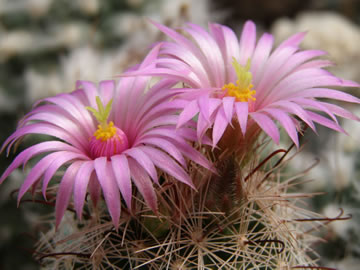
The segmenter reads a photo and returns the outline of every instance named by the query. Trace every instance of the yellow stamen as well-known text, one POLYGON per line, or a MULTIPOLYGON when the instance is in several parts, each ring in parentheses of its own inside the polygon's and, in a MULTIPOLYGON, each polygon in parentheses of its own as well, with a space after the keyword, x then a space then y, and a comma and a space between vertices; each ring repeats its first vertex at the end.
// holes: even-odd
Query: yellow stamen
POLYGON ((115 129, 114 124, 111 120, 105 127, 99 124, 98 127, 98 129, 94 132, 93 136, 96 137, 97 140, 105 141, 111 138, 116 135, 116 127, 115 129))
POLYGON ((114 124, 111 120, 108 124, 107 120, 109 116, 112 106, 112 101, 111 99, 105 108, 102 102, 101 103, 100 97, 96 96, 96 102, 98 107, 98 111, 95 109, 91 107, 86 107, 87 110, 91 111, 99 123, 98 128, 94 133, 93 136, 98 140, 105 141, 111 138, 116 135, 117 131, 115 126, 114 128, 114 124))
POLYGON ((254 101, 257 99, 253 96, 256 94, 256 91, 251 88, 253 88, 252 79, 252 75, 250 71, 250 58, 248 61, 246 65, 247 66, 243 66, 238 63, 234 57, 233 60, 232 64, 235 70, 237 77, 236 86, 232 83, 226 84, 222 87, 222 90, 227 92, 227 95, 235 97, 237 101, 243 102, 247 102, 250 100, 249 99, 254 101))

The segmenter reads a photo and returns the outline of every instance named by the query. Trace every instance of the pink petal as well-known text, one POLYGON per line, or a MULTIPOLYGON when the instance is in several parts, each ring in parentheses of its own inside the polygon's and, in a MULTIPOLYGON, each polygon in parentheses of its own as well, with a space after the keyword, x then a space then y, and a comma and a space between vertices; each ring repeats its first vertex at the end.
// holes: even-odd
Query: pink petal
POLYGON ((116 155, 111 157, 112 165, 112 167, 115 177, 117 183, 121 193, 126 203, 127 207, 131 210, 132 208, 131 204, 132 196, 132 186, 130 176, 130 171, 129 167, 128 160, 125 155, 116 155))
POLYGON ((316 100, 301 98, 294 98, 296 99, 291 99, 291 101, 296 103, 300 105, 300 106, 307 107, 321 111, 325 112, 326 113, 337 123, 337 120, 334 114, 325 106, 320 102, 316 100))
POLYGON ((229 28, 225 26, 221 26, 224 36, 226 48, 227 55, 226 60, 227 58, 227 68, 231 68, 233 66, 231 65, 233 58, 232 60, 233 56, 235 59, 241 59, 240 56, 240 49, 238 44, 239 44, 238 40, 234 32, 229 28))
POLYGON ((209 80, 212 81, 215 86, 221 87, 224 83, 224 64, 221 52, 218 45, 210 34, 202 28, 194 24, 188 23, 189 27, 186 28, 186 30, 192 37, 200 48, 205 57, 207 61, 205 66, 209 73, 209 80))
POLYGON ((198 103, 199 110, 203 117, 205 121, 209 122, 210 115, 210 111, 209 96, 205 95, 204 95, 197 99, 198 103))
POLYGON ((43 105, 36 108, 26 115, 19 124, 18 129, 34 121, 42 121, 40 122, 51 124, 64 129, 70 132, 78 133, 82 138, 88 138, 91 133, 93 133, 94 128, 93 123, 91 118, 87 121, 80 119, 76 119, 71 115, 58 106, 50 104, 46 104, 48 105, 43 105))
POLYGON ((54 160, 54 159, 58 158, 59 154, 61 155, 61 152, 56 152, 51 154, 50 154, 41 159, 31 170, 29 174, 27 176, 19 191, 18 196, 18 203, 19 205, 21 199, 26 192, 42 175, 49 166, 54 160))
POLYGON ((229 28, 225 26, 217 24, 209 24, 209 28, 212 35, 215 39, 218 44, 221 51, 224 62, 225 71, 225 78, 227 78, 224 83, 227 82, 234 81, 235 77, 235 73, 232 65, 233 57, 236 59, 240 59, 240 53, 238 40, 234 32, 229 28))
POLYGON ((260 128, 272 138, 276 144, 279 144, 280 135, 278 129, 272 119, 263 113, 252 113, 251 116, 252 119, 258 124, 260 128))
POLYGON ((231 125, 232 125, 233 111, 234 107, 235 99, 234 97, 224 97, 222 100, 222 101, 224 112, 226 116, 227 122, 231 125))
POLYGON ((312 120, 313 121, 331 129, 335 130, 339 132, 347 134, 345 130, 341 128, 338 124, 332 121, 327 118, 313 112, 310 112, 309 110, 308 114, 311 118, 312 120))
POLYGON ((268 60, 264 68, 264 71, 262 77, 259 81, 256 86, 257 96, 256 94, 257 102, 261 102, 271 91, 273 86, 278 82, 280 78, 278 78, 279 70, 294 53, 296 49, 292 47, 288 47, 278 51, 277 53, 273 53, 268 60))
POLYGON ((128 163, 129 165, 130 171, 133 181, 143 197, 146 203, 150 208, 153 212, 157 213, 157 199, 153 186, 152 182, 145 171, 144 170, 138 163, 131 159, 128 159, 128 163))
POLYGON ((210 99, 209 100, 209 107, 210 117, 214 117, 214 115, 222 104, 222 100, 217 98, 212 98, 210 99))
POLYGON ((147 91, 147 93, 142 97, 141 102, 142 105, 137 113, 137 117, 134 121, 138 122, 142 118, 150 112, 155 107, 161 104, 170 99, 179 92, 181 93, 184 91, 173 89, 170 91, 162 91, 165 89, 169 89, 173 87, 177 82, 173 80, 161 80, 147 91))
POLYGON ((184 169, 171 159, 164 153, 161 151, 154 148, 152 148, 144 146, 142 149, 148 156, 151 156, 153 161, 155 165, 161 169, 177 179, 178 180, 188 185, 193 188, 195 188, 190 177, 189 176, 184 170, 184 169))
POLYGON ((245 136, 246 131, 247 127, 248 113, 249 115, 248 108, 248 103, 246 102, 236 102, 235 105, 236 112, 237 116, 243 136, 245 136))
POLYGON ((110 162, 108 162, 106 157, 101 157, 94 160, 94 166, 98 180, 102 188, 106 203, 115 228, 118 228, 119 224, 119 220, 121 211, 120 199, 119 190, 116 184, 116 182, 110 162))
POLYGON ((278 109, 269 108, 264 110, 270 114, 273 118, 279 121, 282 126, 283 126, 290 137, 297 147, 299 147, 298 134, 295 125, 290 116, 286 113, 278 109))
POLYGON ((180 114, 179 117, 177 127, 178 128, 182 126, 196 115, 199 111, 199 107, 197 101, 198 100, 194 100, 190 102, 189 103, 180 114))
POLYGON ((215 170, 213 164, 208 160, 198 151, 187 143, 186 141, 175 140, 174 139, 173 144, 176 145, 181 152, 181 153, 187 157, 192 161, 196 163, 213 172, 215 172, 215 170))
MULTIPOLYGON (((115 82, 112 80, 104 80, 99 83, 99 88, 100 96, 102 101, 105 105, 109 103, 112 98, 113 98, 114 94, 113 92, 115 88, 115 82)), ((96 106, 95 108, 97 108, 96 106)))
POLYGON ((272 104, 271 107, 275 107, 279 108, 279 107, 286 111, 298 116, 298 117, 306 123, 311 129, 315 131, 315 126, 312 121, 308 114, 308 111, 306 111, 300 106, 293 102, 288 102, 290 101, 282 100, 284 101, 279 101, 272 104))
POLYGON ((211 127, 215 119, 215 116, 218 110, 222 103, 221 99, 213 98, 207 100, 210 102, 208 104, 210 118, 207 120, 205 120, 203 115, 204 114, 200 113, 197 121, 197 129, 196 129, 199 142, 201 142, 203 137, 204 136, 206 131, 211 127))
POLYGON ((120 79, 116 86, 116 90, 114 91, 113 110, 114 124, 123 129, 125 126, 125 122, 127 118, 127 114, 129 103, 125 102, 122 101, 127 100, 127 96, 129 91, 128 89, 132 87, 134 78, 126 78, 128 77, 120 79))
POLYGON ((198 87, 199 85, 206 86, 204 85, 210 86, 209 75, 209 71, 206 70, 203 63, 190 52, 186 49, 182 47, 178 44, 166 42, 163 47, 161 51, 163 55, 174 57, 174 59, 170 58, 160 58, 156 60, 157 68, 167 68, 170 70, 175 70, 182 74, 186 77, 193 81, 195 84, 189 85, 193 87, 198 87))
POLYGON ((301 70, 293 73, 288 76, 276 85, 273 90, 271 95, 269 95, 264 103, 266 104, 282 99, 286 98, 292 95, 297 92, 301 92, 305 91, 310 88, 316 87, 329 86, 342 86, 342 81, 324 70, 318 69, 307 69, 305 70, 301 70))
POLYGON ((335 64, 329 60, 317 59, 318 60, 314 60, 304 63, 296 68, 293 72, 303 69, 312 68, 321 68, 325 67, 334 66, 335 64))
POLYGON ((160 49, 162 45, 161 43, 157 44, 156 44, 146 56, 142 62, 141 63, 139 67, 139 69, 141 69, 146 67, 153 66, 155 61, 156 60, 157 60, 160 49))
POLYGON ((225 130, 228 125, 228 123, 223 107, 221 107, 218 111, 216 115, 212 133, 213 145, 212 144, 213 150, 222 136, 225 130))
POLYGON ((96 173, 92 173, 94 174, 91 174, 89 184, 88 184, 90 196, 94 206, 95 208, 100 198, 101 194, 101 187, 96 175, 96 173))
POLYGON ((93 161, 86 161, 81 164, 81 165, 75 177, 74 184, 74 203, 76 212, 79 219, 81 220, 82 216, 82 212, 85 201, 86 192, 90 179, 91 176, 94 170, 94 166, 93 161))
POLYGON ((67 94, 62 97, 64 99, 71 103, 75 108, 77 111, 76 115, 80 116, 79 117, 73 116, 72 119, 76 119, 76 123, 77 121, 81 127, 85 129, 88 135, 92 135, 94 128, 94 124, 92 116, 91 116, 89 111, 87 110, 85 106, 88 106, 89 103, 87 102, 84 91, 82 90, 77 90, 69 94, 67 94))
MULTIPOLYGON (((128 114, 132 114, 136 115, 138 110, 141 109, 143 103, 139 102, 139 101, 144 94, 144 90, 145 90, 147 85, 149 85, 151 77, 149 76, 137 76, 134 80, 132 85, 131 90, 127 90, 128 94, 127 99, 126 99, 128 103, 133 105, 127 107, 128 114)), ((126 119, 129 120, 129 117, 126 119)))
POLYGON ((273 44, 273 36, 267 33, 266 33, 261 36, 261 37, 256 46, 251 63, 251 71, 253 75, 253 79, 254 85, 258 85, 257 84, 262 75, 264 66, 266 62, 269 57, 273 44))
POLYGON ((88 103, 90 107, 97 108, 96 100, 96 96, 100 96, 99 95, 96 84, 92 82, 79 80, 78 82, 77 80, 76 87, 79 88, 83 88, 84 90, 85 95, 87 96, 87 105, 88 103))
POLYGON ((52 103, 56 105, 64 110, 76 119, 81 119, 80 123, 89 123, 87 122, 92 120, 89 118, 89 114, 84 107, 88 105, 89 104, 81 104, 75 97, 70 94, 59 94, 59 95, 52 97, 46 98, 43 100, 52 103))
POLYGON ((197 132, 197 136, 200 143, 202 140, 202 138, 207 130, 208 129, 209 129, 212 123, 204 119, 203 114, 199 114, 198 117, 197 122, 197 126, 196 130, 197 132))
POLYGON ((10 145, 8 147, 9 150, 13 144, 17 140, 22 137, 29 134, 37 134, 48 135, 53 136, 68 143, 85 152, 85 147, 83 146, 83 142, 80 144, 79 140, 75 139, 75 137, 71 135, 63 129, 57 127, 50 124, 38 123, 33 123, 35 124, 28 125, 21 128, 17 130, 4 142, 2 150, 6 145, 10 145))
MULTIPOLYGON (((174 115, 178 110, 176 109, 182 108, 186 105, 183 104, 189 103, 186 101, 178 99, 177 99, 168 102, 164 102, 155 107, 148 113, 141 118, 135 125, 133 121, 129 121, 128 126, 123 128, 124 132, 126 132, 127 136, 131 138, 137 136, 140 130, 146 131, 141 127, 147 123, 152 120, 157 118, 163 115, 170 115, 168 114, 174 115)), ((132 116, 127 118, 132 119, 132 116)), ((128 114, 131 115, 133 114, 128 114)))
POLYGON ((158 184, 158 177, 153 161, 146 155, 144 153, 141 149, 142 148, 131 148, 127 150, 122 153, 127 155, 127 156, 131 157, 136 161, 137 161, 140 166, 146 171, 156 184, 157 182, 158 184))
POLYGON ((73 188, 73 187, 75 176, 82 162, 76 162, 72 164, 71 164, 67 170, 66 171, 60 183, 56 198, 55 212, 56 222, 56 229, 57 229, 68 206, 73 188))
POLYGON ((304 38, 306 34, 306 32, 300 32, 293 35, 284 41, 277 47, 276 51, 282 49, 286 47, 298 47, 300 43, 301 43, 304 38))
MULTIPOLYGON (((160 115, 162 116, 157 117, 150 121, 148 121, 142 125, 141 126, 141 130, 143 130, 145 132, 150 129, 156 127, 160 126, 169 125, 175 126, 178 122, 178 118, 180 118, 176 115, 166 114, 160 115)), ((140 133, 138 129, 136 133, 140 133)))
MULTIPOLYGON (((303 63, 310 63, 306 61, 308 61, 313 58, 326 54, 326 52, 319 50, 308 50, 304 51, 301 51, 296 53, 290 57, 289 58, 285 64, 279 70, 279 79, 284 76, 292 72, 294 72, 295 68, 300 67, 303 69, 303 63)), ((309 61, 312 62, 314 61, 309 61)), ((298 70, 300 69, 295 69, 298 70)))
POLYGON ((193 86, 199 85, 199 82, 187 76, 184 76, 184 72, 173 70, 171 70, 167 68, 162 68, 158 67, 160 68, 146 68, 136 71, 128 72, 121 75, 122 77, 137 76, 150 76, 167 77, 165 78, 181 81, 188 85, 193 86))
POLYGON ((177 161, 184 167, 186 167, 186 162, 181 153, 176 146, 172 144, 169 140, 157 137, 149 137, 151 138, 146 138, 142 139, 142 143, 146 145, 152 145, 166 152, 177 161))
POLYGON ((321 102, 317 102, 320 103, 324 106, 328 108, 332 113, 341 117, 357 121, 360 121, 360 118, 348 111, 339 106, 332 104, 321 102))
POLYGON ((295 96, 304 97, 323 98, 327 98, 344 101, 352 103, 360 103, 360 99, 351 95, 338 90, 329 89, 325 88, 311 88, 313 89, 309 89, 301 91, 301 93, 294 93, 291 97, 295 96))
POLYGON ((174 40, 180 45, 190 51, 196 58, 200 59, 201 62, 206 62, 205 58, 202 54, 198 47, 195 46, 192 42, 187 39, 182 35, 171 29, 163 25, 157 23, 153 21, 151 21, 154 25, 167 35, 174 40))
POLYGON ((251 21, 247 21, 245 24, 241 35, 239 47, 240 47, 240 59, 238 59, 240 64, 245 66, 248 60, 252 55, 255 47, 256 37, 256 28, 255 24, 251 21))
POLYGON ((49 182, 54 175, 57 170, 67 162, 68 162, 75 159, 88 159, 87 157, 82 154, 70 152, 62 151, 61 152, 57 152, 56 159, 55 156, 53 162, 49 165, 44 175, 43 182, 42 192, 45 199, 46 199, 46 190, 49 182))
POLYGON ((77 149, 67 144, 61 142, 55 141, 46 141, 48 142, 43 142, 28 148, 19 154, 5 171, 1 177, 0 180, 0 184, 10 175, 12 171, 19 167, 22 163, 25 166, 28 161, 29 160, 36 155, 47 152, 56 151, 78 151, 77 149))

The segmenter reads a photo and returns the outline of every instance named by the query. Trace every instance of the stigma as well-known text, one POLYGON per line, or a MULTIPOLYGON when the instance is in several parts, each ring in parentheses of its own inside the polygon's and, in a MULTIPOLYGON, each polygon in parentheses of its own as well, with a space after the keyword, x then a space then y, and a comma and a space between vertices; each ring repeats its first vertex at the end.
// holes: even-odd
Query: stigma
POLYGON ((89 147, 90 155, 94 158, 105 156, 109 158, 114 155, 122 153, 124 150, 128 149, 129 145, 128 140, 126 135, 120 128, 116 127, 112 121, 108 122, 108 117, 109 117, 112 105, 112 99, 104 108, 104 106, 99 97, 96 97, 96 102, 99 110, 97 110, 91 107, 86 107, 87 110, 91 111, 98 122, 97 130, 93 134, 89 139, 90 143, 89 147))
POLYGON ((249 102, 249 100, 255 101, 257 99, 253 96, 257 93, 253 88, 252 79, 252 74, 250 71, 250 58, 245 66, 243 66, 238 63, 234 57, 232 64, 236 73, 237 77, 236 84, 232 83, 226 84, 221 88, 225 92, 226 96, 230 96, 235 97, 237 102, 249 102))

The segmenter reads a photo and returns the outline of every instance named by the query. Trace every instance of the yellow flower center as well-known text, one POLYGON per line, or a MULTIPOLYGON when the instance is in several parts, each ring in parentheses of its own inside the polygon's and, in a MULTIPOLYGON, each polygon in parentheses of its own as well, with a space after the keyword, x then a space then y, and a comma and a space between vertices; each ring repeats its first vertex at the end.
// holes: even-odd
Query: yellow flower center
POLYGON ((108 122, 108 118, 112 107, 112 101, 111 99, 105 107, 101 101, 100 97, 96 96, 96 102, 99 110, 97 110, 91 107, 86 107, 86 109, 93 113, 94 117, 97 119, 98 123, 97 129, 89 139, 89 153, 92 158, 105 157, 109 159, 113 156, 121 153, 125 150, 129 148, 129 142, 125 133, 112 122, 113 121, 108 122))
POLYGON ((87 110, 91 111, 99 123, 98 128, 94 133, 93 135, 97 140, 106 141, 110 139, 116 135, 117 134, 117 130, 112 121, 111 120, 108 124, 107 120, 111 110, 112 104, 112 100, 110 100, 108 104, 104 107, 103 103, 101 102, 100 97, 96 96, 96 102, 98 107, 98 111, 95 109, 91 107, 86 107, 87 110))
POLYGON ((253 96, 256 94, 256 91, 251 88, 253 88, 252 79, 252 75, 250 71, 250 58, 248 61, 246 65, 247 66, 243 66, 238 63, 234 57, 233 60, 232 64, 235 70, 237 76, 236 85, 232 83, 226 84, 222 87, 222 90, 226 92, 228 96, 232 96, 236 98, 236 101, 244 102, 248 102, 250 100, 249 99, 254 101, 257 99, 253 96))
POLYGON ((98 128, 94 133, 93 136, 96 137, 97 140, 105 141, 111 138, 116 135, 117 130, 116 129, 114 126, 114 124, 111 120, 109 123, 104 126, 100 125, 99 123, 98 128))

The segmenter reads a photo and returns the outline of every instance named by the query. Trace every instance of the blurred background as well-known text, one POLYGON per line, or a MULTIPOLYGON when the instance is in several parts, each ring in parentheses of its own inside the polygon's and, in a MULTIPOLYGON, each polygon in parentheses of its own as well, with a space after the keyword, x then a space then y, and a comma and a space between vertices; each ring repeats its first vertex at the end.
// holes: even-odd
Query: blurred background
MULTIPOLYGON (((264 31, 272 33, 278 43, 293 33, 303 31, 309 32, 301 47, 305 49, 321 49, 329 52, 328 58, 338 64, 330 70, 340 77, 360 82, 360 0, 241 0, 196 0, 55 0, 0 0, 0 141, 2 142, 15 130, 18 120, 31 109, 31 105, 40 98, 74 90, 76 79, 96 81, 113 78, 143 58, 152 43, 164 38, 155 27, 148 22, 146 17, 173 27, 181 26, 186 20, 205 26, 210 21, 229 25, 239 34, 245 20, 250 19, 256 22, 259 36, 264 31)), ((350 136, 339 135, 319 127, 319 136, 307 136, 305 149, 292 164, 294 170, 310 166, 318 157, 321 161, 307 176, 315 181, 303 186, 309 192, 326 191, 325 195, 320 196, 313 200, 309 208, 335 218, 342 208, 346 214, 353 214, 352 220, 331 223, 327 232, 322 235, 326 241, 315 247, 321 255, 322 265, 339 269, 357 269, 360 264, 360 146, 359 142, 360 124, 343 121, 343 125, 350 136)), ((23 171, 17 170, 0 187, 0 270, 41 269, 30 254, 39 232, 38 221, 41 215, 52 210, 51 206, 39 205, 35 203, 23 203, 18 209, 13 193, 20 185, 24 178, 23 171)), ((7 158, 4 152, 0 157, 0 174, 9 165, 15 154, 11 153, 7 158)), ((31 138, 25 140, 18 151, 33 143, 31 138)), ((360 108, 354 105, 351 110, 360 117, 360 108)), ((354 89, 353 94, 359 97, 359 89, 354 89)), ((284 140, 283 144, 286 148, 290 143, 284 140)))

